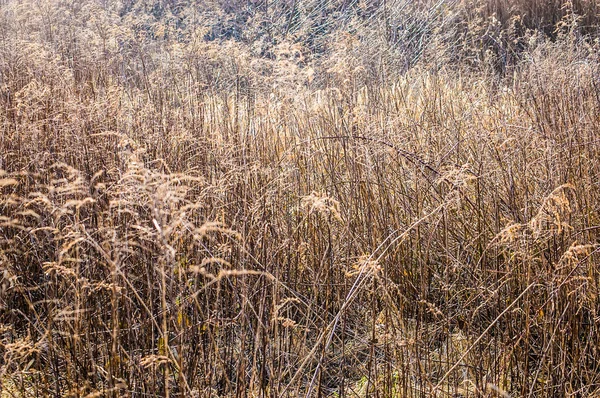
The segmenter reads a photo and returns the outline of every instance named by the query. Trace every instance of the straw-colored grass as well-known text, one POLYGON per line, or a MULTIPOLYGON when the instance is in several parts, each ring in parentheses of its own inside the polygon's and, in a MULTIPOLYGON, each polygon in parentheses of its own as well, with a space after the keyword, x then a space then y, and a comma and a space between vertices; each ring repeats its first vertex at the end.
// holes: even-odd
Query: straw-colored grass
POLYGON ((465 1, 461 2, 241 2, 8 0, 0 5, 0 366, 1 397, 19 396, 454 397, 584 397, 600 395, 600 130, 600 110, 596 2, 465 1))

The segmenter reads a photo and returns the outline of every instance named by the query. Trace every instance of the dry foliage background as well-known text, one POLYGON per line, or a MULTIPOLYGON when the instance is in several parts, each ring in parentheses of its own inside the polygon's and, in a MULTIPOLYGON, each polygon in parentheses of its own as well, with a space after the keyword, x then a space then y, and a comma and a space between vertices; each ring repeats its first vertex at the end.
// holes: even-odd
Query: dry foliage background
POLYGON ((439 1, 369 0, 3 0, 0 6, 0 381, 1 396, 398 397, 584 397, 600 395, 600 121, 599 5, 598 1, 483 0, 439 1))

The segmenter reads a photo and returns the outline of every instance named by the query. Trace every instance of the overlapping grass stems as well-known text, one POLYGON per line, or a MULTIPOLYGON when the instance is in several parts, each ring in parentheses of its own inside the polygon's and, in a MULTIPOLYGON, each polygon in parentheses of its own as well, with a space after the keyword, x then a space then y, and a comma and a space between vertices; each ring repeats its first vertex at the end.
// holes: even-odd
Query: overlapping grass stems
POLYGON ((276 13, 282 2, 256 11, 246 30, 260 26, 260 18, 274 18, 273 30, 250 41, 245 30, 237 40, 207 41, 231 22, 236 10, 220 15, 221 25, 205 28, 216 14, 174 2, 36 2, 2 4, 0 59, 0 381, 2 396, 376 396, 380 397, 467 396, 591 396, 600 392, 599 361, 600 106, 594 2, 541 3, 507 2, 376 3, 329 17, 339 25, 324 31, 312 26, 310 2, 299 2, 293 14, 276 13), (262 56, 245 46, 262 40, 272 34, 262 56), (313 58, 302 39, 319 54, 313 58), (409 29, 390 29, 404 21, 409 29))

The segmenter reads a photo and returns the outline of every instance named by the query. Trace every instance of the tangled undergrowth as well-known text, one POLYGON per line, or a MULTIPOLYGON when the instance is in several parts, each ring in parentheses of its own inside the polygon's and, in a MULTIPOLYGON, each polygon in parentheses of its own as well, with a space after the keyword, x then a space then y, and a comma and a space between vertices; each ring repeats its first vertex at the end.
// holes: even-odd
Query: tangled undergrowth
POLYGON ((594 2, 550 2, 526 8, 526 2, 362 2, 316 22, 310 1, 293 2, 296 11, 274 12, 288 3, 243 8, 240 2, 122 1, 9 1, 1 5, 0 84, 0 386, 1 396, 216 396, 437 397, 520 396, 524 397, 593 396, 600 394, 600 133, 600 69, 594 2), (260 21, 270 16, 274 30, 268 32, 260 21))

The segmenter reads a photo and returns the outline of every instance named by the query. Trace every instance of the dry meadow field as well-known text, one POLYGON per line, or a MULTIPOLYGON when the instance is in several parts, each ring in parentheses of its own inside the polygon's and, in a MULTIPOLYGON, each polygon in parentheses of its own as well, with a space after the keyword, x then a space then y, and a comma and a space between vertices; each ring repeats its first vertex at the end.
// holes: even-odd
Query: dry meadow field
POLYGON ((1 0, 0 5, 0 397, 314 397, 335 398, 600 397, 600 4, 599 0, 1 0))

